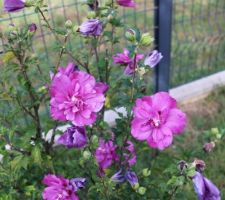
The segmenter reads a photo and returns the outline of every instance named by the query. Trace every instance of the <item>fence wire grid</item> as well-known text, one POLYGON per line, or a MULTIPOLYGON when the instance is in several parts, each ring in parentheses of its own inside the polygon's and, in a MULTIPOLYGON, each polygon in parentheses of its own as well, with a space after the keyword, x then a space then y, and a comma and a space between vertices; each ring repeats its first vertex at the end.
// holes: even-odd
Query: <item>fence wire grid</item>
MULTIPOLYGON (((173 8, 171 48, 170 85, 172 87, 178 86, 225 69, 225 65, 224 57, 225 53, 225 0, 173 0, 173 8)), ((44 62, 49 65, 54 65, 55 58, 54 53, 55 45, 53 35, 43 27, 41 17, 32 10, 28 8, 20 12, 11 14, 3 13, 0 16, 0 32, 4 33, 10 24, 23 25, 34 23, 38 24, 38 30, 33 45, 33 49, 44 62)), ((85 16, 84 13, 88 11, 87 7, 83 5, 81 0, 47 0, 48 8, 48 13, 49 19, 53 26, 65 28, 64 25, 65 21, 69 19, 78 25, 82 22, 85 16)), ((154 12, 156 8, 154 5, 154 0, 136 0, 138 6, 134 9, 120 8, 120 14, 122 19, 125 24, 135 25, 144 32, 149 32, 154 33, 154 12)), ((79 49, 82 45, 79 40, 74 40, 69 42, 70 48, 79 49)), ((0 51, 3 51, 4 40, 0 39, 0 51)))

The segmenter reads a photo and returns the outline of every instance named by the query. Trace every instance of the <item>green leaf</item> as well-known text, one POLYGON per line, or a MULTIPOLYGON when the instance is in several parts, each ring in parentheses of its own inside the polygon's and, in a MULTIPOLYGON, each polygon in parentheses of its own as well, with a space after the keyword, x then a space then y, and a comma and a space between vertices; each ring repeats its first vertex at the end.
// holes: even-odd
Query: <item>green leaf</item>
POLYGON ((32 151, 31 156, 32 156, 33 162, 39 165, 41 165, 42 161, 41 152, 40 148, 37 146, 35 146, 32 151))
POLYGON ((29 160, 28 157, 25 156, 21 154, 21 155, 16 156, 11 162, 10 164, 11 164, 12 169, 16 171, 22 169, 20 168, 24 168, 26 171, 28 164, 29 160))

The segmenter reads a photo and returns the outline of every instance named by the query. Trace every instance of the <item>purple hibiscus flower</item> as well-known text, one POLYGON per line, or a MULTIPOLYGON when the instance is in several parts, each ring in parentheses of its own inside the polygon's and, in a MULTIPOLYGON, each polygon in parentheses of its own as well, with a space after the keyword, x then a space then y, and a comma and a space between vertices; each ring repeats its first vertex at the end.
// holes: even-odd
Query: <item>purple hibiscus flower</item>
POLYGON ((82 178, 74 178, 70 180, 70 184, 72 185, 74 191, 77 192, 79 190, 84 188, 86 183, 86 179, 81 177, 82 178))
POLYGON ((43 182, 43 184, 47 186, 44 190, 42 194, 43 200, 54 200, 58 199, 67 200, 79 200, 78 196, 76 194, 76 190, 74 190, 73 184, 71 184, 70 180, 64 178, 64 177, 52 175, 53 174, 50 174, 45 176, 42 182, 43 182))
POLYGON ((131 75, 133 74, 135 70, 134 68, 135 66, 134 67, 134 62, 137 63, 142 59, 143 59, 144 55, 142 54, 137 54, 135 58, 130 58, 129 55, 129 51, 126 49, 125 48, 123 53, 119 53, 113 56, 112 59, 113 57, 113 62, 114 64, 118 64, 122 66, 126 66, 125 71, 124 69, 124 74, 127 75, 131 75), (137 60, 134 60, 135 59, 137 60))
POLYGON ((150 66, 152 68, 156 66, 160 61, 163 57, 161 53, 156 50, 155 50, 151 52, 146 58, 144 62, 144 64, 150 66))
POLYGON ((61 135, 57 142, 59 144, 65 145, 66 147, 71 148, 83 148, 87 143, 87 137, 85 128, 83 127, 71 126, 73 127, 70 127, 65 131, 63 135, 61 135))
POLYGON ((135 165, 136 161, 136 154, 135 150, 134 145, 131 141, 128 140, 126 143, 125 148, 126 152, 123 153, 123 155, 125 159, 124 164, 128 164, 130 167, 134 165, 135 165))
POLYGON ((198 199, 199 200, 221 200, 220 193, 219 189, 208 179, 201 174, 200 172, 196 172, 195 176, 192 179, 195 191, 197 195, 198 199))
POLYGON ((114 145, 112 141, 106 141, 102 139, 101 139, 99 143, 98 149, 97 147, 95 154, 95 157, 99 165, 100 170, 103 170, 108 168, 113 162, 118 160, 118 155, 117 157, 116 150, 117 146, 114 145))
POLYGON ((4 10, 7 12, 15 12, 20 10, 24 8, 25 6, 25 0, 4 0, 4 10))
POLYGON ((103 28, 102 23, 100 20, 96 19, 91 19, 87 21, 82 23, 79 28, 79 31, 82 35, 87 36, 100 36, 102 32, 103 28))
POLYGON ((138 178, 135 172, 129 171, 131 170, 125 171, 121 169, 122 170, 120 170, 115 174, 111 177, 111 180, 116 183, 122 183, 126 181, 128 181, 132 187, 136 184, 138 183, 138 178))
POLYGON ((117 4, 121 5, 119 6, 128 7, 135 7, 136 5, 135 1, 133 0, 116 0, 117 4))

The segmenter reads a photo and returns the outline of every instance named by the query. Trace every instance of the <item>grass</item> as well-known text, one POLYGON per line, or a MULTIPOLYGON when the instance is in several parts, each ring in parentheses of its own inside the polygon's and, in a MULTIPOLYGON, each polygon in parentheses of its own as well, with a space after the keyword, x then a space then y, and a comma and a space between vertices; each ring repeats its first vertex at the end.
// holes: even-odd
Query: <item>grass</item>
MULTIPOLYGON (((180 145, 179 149, 183 149, 185 155, 186 153, 186 157, 182 158, 191 161, 190 159, 197 158, 204 160, 206 164, 206 168, 204 174, 210 179, 218 186, 221 191, 222 199, 225 197, 225 159, 225 150, 224 145, 225 141, 225 137, 223 137, 223 140, 218 143, 213 151, 207 154, 203 152, 202 148, 204 143, 208 142, 208 136, 212 128, 218 128, 225 136, 225 88, 221 88, 216 90, 210 95, 206 99, 200 100, 196 102, 188 104, 182 106, 182 109, 187 113, 189 120, 188 127, 186 133, 180 138, 178 140, 175 144, 180 145)), ((195 199, 194 197, 193 188, 186 187, 185 190, 186 199, 195 199)), ((174 157, 176 154, 176 148, 169 153, 172 153, 174 157)))

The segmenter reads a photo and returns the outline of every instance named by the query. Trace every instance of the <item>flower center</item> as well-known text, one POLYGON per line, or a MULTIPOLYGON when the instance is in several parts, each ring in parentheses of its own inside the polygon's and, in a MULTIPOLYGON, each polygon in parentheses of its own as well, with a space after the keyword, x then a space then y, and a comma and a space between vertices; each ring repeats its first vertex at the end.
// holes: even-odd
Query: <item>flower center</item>
POLYGON ((152 128, 156 128, 160 127, 161 123, 162 124, 161 114, 160 110, 158 113, 157 111, 157 114, 153 117, 149 119, 148 123, 152 128))
POLYGON ((73 108, 72 109, 74 113, 78 111, 78 110, 82 110, 85 104, 82 99, 78 97, 73 95, 71 98, 71 105, 73 108))
POLYGON ((154 118, 152 119, 150 119, 149 122, 150 126, 154 128, 158 128, 159 127, 161 123, 160 119, 154 118))

